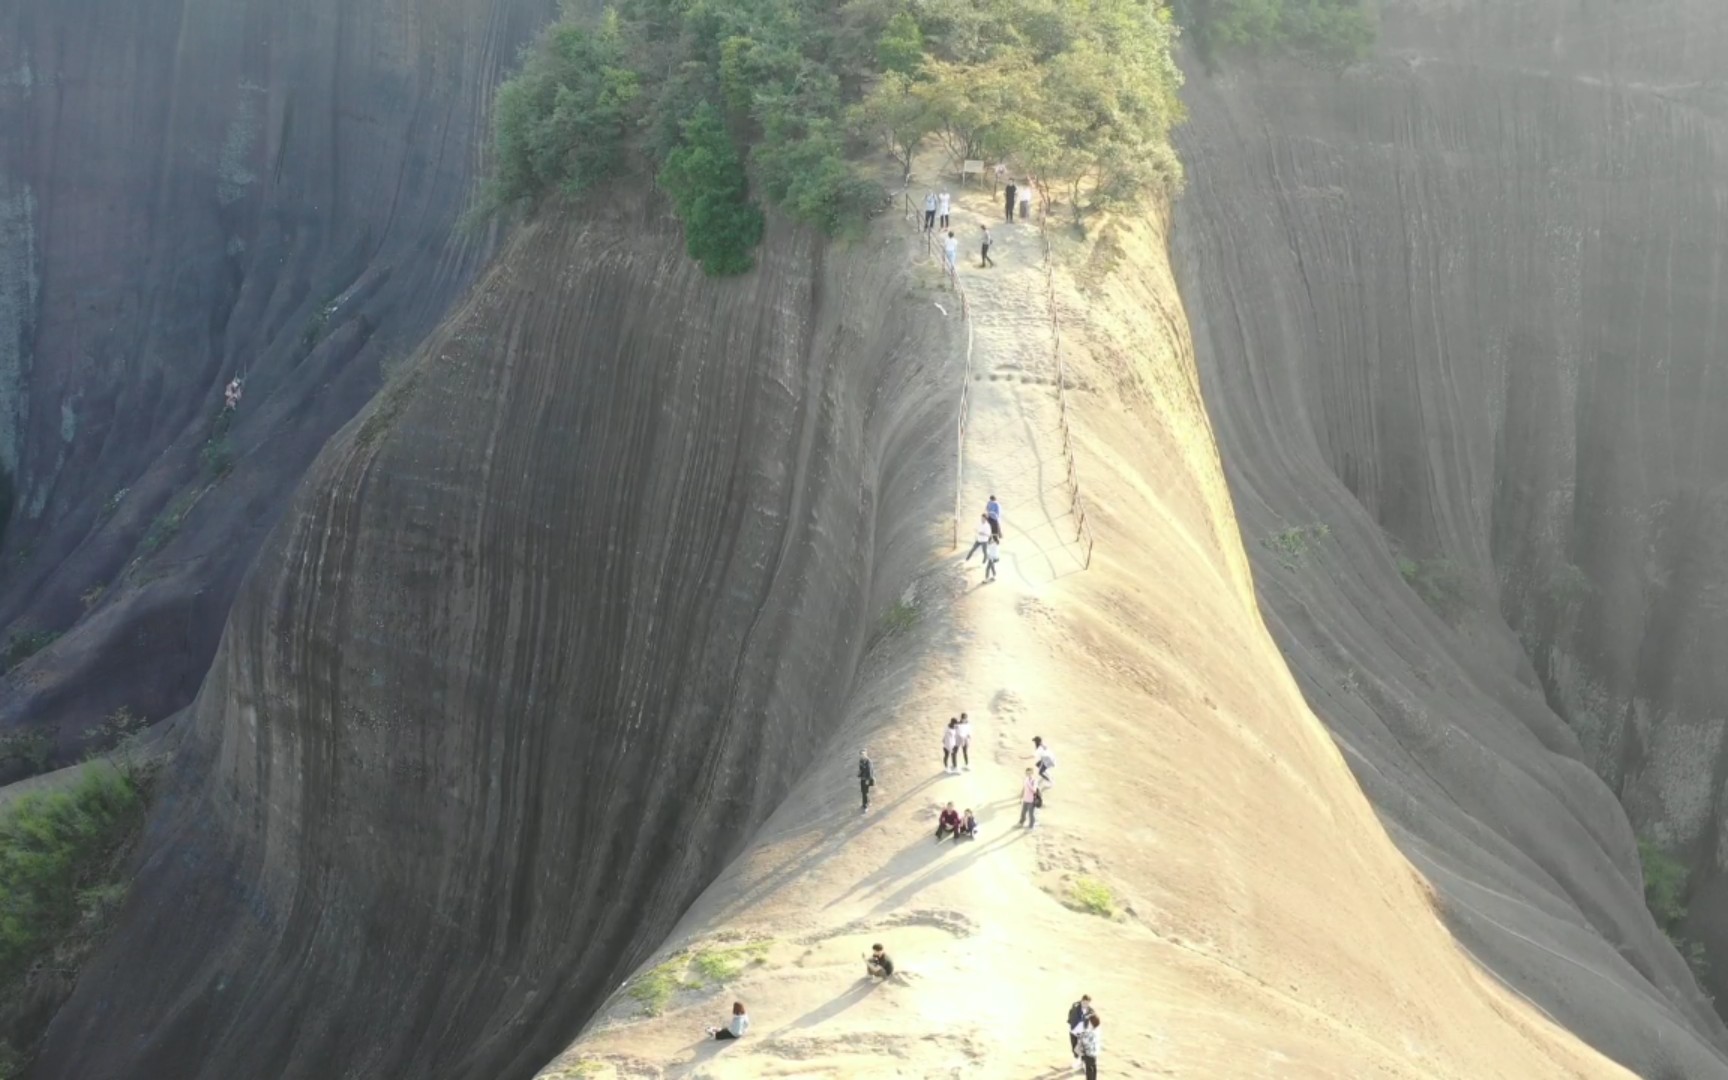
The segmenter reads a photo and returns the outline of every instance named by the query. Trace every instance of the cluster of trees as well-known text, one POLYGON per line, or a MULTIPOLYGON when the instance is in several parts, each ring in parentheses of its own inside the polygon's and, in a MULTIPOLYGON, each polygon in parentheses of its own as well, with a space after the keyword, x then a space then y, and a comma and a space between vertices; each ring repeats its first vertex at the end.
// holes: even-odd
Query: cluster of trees
POLYGON ((838 5, 810 0, 624 0, 598 20, 579 16, 573 7, 526 52, 521 70, 501 89, 496 109, 496 159, 488 206, 508 205, 558 191, 573 195, 621 172, 656 172, 685 226, 688 251, 712 274, 748 270, 763 228, 757 197, 777 205, 793 218, 835 233, 861 223, 883 205, 883 193, 852 162, 869 142, 884 147, 909 170, 916 149, 933 137, 957 158, 1007 159, 1051 182, 1065 184, 1076 207, 1127 199, 1180 181, 1167 133, 1181 115, 1174 21, 1160 0, 852 0, 838 5))
POLYGON ((1174 0, 1177 17, 1202 59, 1211 67, 1222 53, 1232 52, 1288 54, 1328 63, 1343 64, 1363 58, 1375 39, 1374 25, 1362 0, 1174 0))

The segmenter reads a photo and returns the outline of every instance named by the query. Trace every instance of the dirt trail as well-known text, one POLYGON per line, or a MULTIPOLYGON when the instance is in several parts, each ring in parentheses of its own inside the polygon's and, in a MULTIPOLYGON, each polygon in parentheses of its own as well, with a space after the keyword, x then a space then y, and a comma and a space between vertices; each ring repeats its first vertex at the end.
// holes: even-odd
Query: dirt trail
MULTIPOLYGON (((928 571, 907 591, 921 615, 913 628, 880 641, 849 704, 847 732, 688 915, 654 971, 640 976, 541 1077, 1058 1077, 1070 1068, 1062 1018, 1072 999, 1090 992, 1106 1022, 1102 1076, 1510 1078, 1625 1075, 1499 989, 1459 954, 1433 914, 1424 886, 1388 842, 1331 742, 1309 714, 1259 621, 1206 421, 1199 405, 1157 233, 1138 225, 1057 257, 1067 340, 1077 343, 1082 479, 1101 523, 1092 570, 1082 570, 1058 429, 1041 245, 1034 228, 999 224, 999 204, 967 192, 953 215, 975 330, 960 551, 949 553, 946 521, 928 571), (1060 764, 1037 830, 1017 829, 1018 785, 1037 734, 1050 741, 1060 764), (977 511, 992 492, 1005 504, 1001 581, 985 585, 977 561, 961 564, 977 511), (970 772, 943 773, 939 734, 948 717, 965 709, 976 723, 970 772), (960 846, 933 841, 934 815, 948 800, 979 813, 982 838, 960 846), (748 1003, 755 1027, 740 1043, 705 1041, 702 1028, 722 1023, 734 997, 748 1003), (860 815, 851 772, 859 746, 868 746, 881 778, 870 813, 860 815), (862 952, 882 940, 901 968, 886 985, 862 979, 862 952), (1107 888, 1114 910, 1107 918, 1081 911, 1074 888, 1084 880, 1107 888), (726 971, 725 950, 763 941, 761 961, 726 971), (977 268, 979 222, 991 222, 996 268, 977 268), (658 1020, 643 1015, 655 980, 671 989, 658 1020), (1124 254, 1142 261, 1133 275, 1113 271, 1124 254)), ((953 307, 953 295, 931 289, 928 300, 953 307)))

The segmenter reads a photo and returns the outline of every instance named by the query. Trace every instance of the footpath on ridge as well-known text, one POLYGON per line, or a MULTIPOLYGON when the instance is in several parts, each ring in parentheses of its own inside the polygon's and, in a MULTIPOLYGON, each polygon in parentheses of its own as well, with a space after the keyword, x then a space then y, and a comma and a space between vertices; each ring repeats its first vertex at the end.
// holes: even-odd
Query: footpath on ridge
MULTIPOLYGON (((1061 256, 1056 299, 1073 306, 1075 350, 1086 362, 1070 381, 1087 512, 1099 513, 1097 546, 1077 516, 1055 368, 1043 243, 1035 225, 1008 225, 988 190, 949 187, 972 338, 956 551, 945 520, 929 564, 905 590, 914 615, 877 639, 841 712, 841 734, 652 957, 540 1079, 690 1077, 732 1080, 897 1077, 1050 1080, 1071 1070, 1064 1020, 1070 1001, 1090 993, 1103 1020, 1102 1076, 1447 1079, 1624 1076, 1506 994, 1458 953, 1417 877, 1389 841, 1329 737, 1311 715, 1260 620, 1156 222, 1116 221, 1061 256), (1017 828, 1020 784, 1036 735, 1050 742, 1059 763, 1035 832, 1017 828), (988 495, 1004 503, 1000 580, 986 585, 978 558, 961 563, 988 495), (948 718, 965 710, 974 723, 970 771, 944 772, 940 736, 948 718), (947 803, 977 812, 981 838, 960 844, 933 839, 937 813, 947 803), (743 1040, 721 1043, 703 1032, 727 1022, 733 1000, 745 1002, 753 1025, 743 1040), (867 746, 879 778, 868 814, 860 814, 853 769, 867 746), (884 982, 864 978, 863 955, 875 941, 887 946, 898 972, 884 982), (978 268, 979 224, 991 225, 995 269, 978 268), (1076 886, 1102 889, 1102 911, 1086 911, 1076 886)), ((908 300, 961 316, 932 248, 903 230, 882 251, 911 253, 908 300)), ((964 350, 946 360, 963 377, 964 350)))

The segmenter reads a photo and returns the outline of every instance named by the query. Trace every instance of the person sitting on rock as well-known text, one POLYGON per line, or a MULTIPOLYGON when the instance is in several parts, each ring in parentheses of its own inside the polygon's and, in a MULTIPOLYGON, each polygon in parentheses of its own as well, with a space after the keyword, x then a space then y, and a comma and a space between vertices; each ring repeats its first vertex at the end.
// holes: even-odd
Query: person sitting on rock
POLYGON ((885 979, 893 975, 895 969, 893 962, 880 943, 872 944, 872 952, 865 956, 868 977, 885 979))
POLYGON ((973 840, 977 839, 978 824, 972 810, 969 808, 964 811, 959 827, 954 836, 954 842, 958 843, 961 839, 973 840))
POLYGON ((958 832, 962 824, 961 816, 955 808, 953 802, 949 802, 939 815, 938 827, 935 836, 939 843, 946 835, 953 834, 958 838, 958 832))
POLYGON ((735 1000, 732 1009, 732 1017, 728 1026, 721 1028, 711 1027, 707 1029, 708 1035, 717 1040, 732 1040, 740 1038, 747 1032, 750 1026, 750 1022, 744 1003, 735 1000))

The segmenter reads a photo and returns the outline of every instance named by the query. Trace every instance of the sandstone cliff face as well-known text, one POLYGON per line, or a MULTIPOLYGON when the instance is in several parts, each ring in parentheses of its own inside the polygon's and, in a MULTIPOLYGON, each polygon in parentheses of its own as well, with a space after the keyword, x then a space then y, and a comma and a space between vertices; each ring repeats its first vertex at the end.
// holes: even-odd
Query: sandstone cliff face
POLYGON ((382 363, 407 356, 466 286, 491 246, 488 236, 453 234, 485 142, 489 95, 519 46, 553 10, 549 0, 142 0, 136 3, 23 0, 0 7, 0 472, 13 477, 17 505, 0 551, 0 645, 14 632, 66 631, 65 637, 2 684, 0 728, 47 723, 61 730, 63 757, 76 753, 78 732, 119 705, 154 720, 188 703, 207 669, 239 578, 320 446, 377 391, 382 363), (225 449, 199 460, 232 376, 247 380, 225 449), (213 485, 222 455, 234 458, 234 475, 213 485))
MULTIPOLYGON (((1728 11, 1710 0, 1631 5, 1532 0, 1450 3, 1386 0, 1377 58, 1341 75, 1270 65, 1190 78, 1191 122, 1179 137, 1192 185, 1179 210, 1176 251, 1202 375, 1268 617, 1316 710, 1328 721, 1403 848, 1442 892, 1458 932, 1498 973, 1600 1047, 1639 1067, 1653 1062, 1652 1038, 1722 1048, 1723 1030, 1643 911, 1633 835, 1619 819, 1616 794, 1639 832, 1692 855, 1694 929, 1728 958, 1728 744, 1728 664, 1724 664, 1728 361, 1728 11), (1446 560, 1459 569, 1458 587, 1424 585, 1456 626, 1448 626, 1401 582, 1394 550, 1419 577, 1446 560), (1670 1008, 1685 1032, 1655 1017, 1670 1008)), ((1683 1059, 1686 1077, 1728 1073, 1716 1056, 1683 1059)))
POLYGON ((54 1025, 35 1076, 504 1078, 530 1075, 664 932, 809 764, 866 643, 886 563, 929 547, 931 520, 895 516, 925 481, 907 462, 942 460, 958 386, 939 387, 913 343, 941 314, 902 306, 904 254, 860 243, 838 253, 808 235, 773 230, 752 276, 715 283, 684 256, 676 223, 641 201, 581 221, 561 219, 525 229, 463 307, 317 461, 292 512, 262 551, 199 700, 137 890, 113 942, 54 1025))

